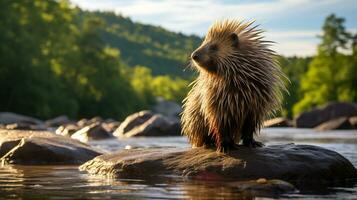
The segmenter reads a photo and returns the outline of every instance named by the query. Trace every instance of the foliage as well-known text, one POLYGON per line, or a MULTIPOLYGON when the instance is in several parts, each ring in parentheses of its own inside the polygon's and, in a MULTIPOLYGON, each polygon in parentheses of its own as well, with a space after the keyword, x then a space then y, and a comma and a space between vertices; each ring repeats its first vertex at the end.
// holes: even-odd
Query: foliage
POLYGON ((201 42, 201 38, 192 35, 188 36, 171 32, 159 27, 132 22, 131 19, 115 14, 112 12, 93 12, 81 11, 80 13, 81 19, 85 19, 88 17, 97 17, 103 19, 106 23, 106 28, 103 30, 101 35, 106 44, 121 50, 122 56, 127 64, 132 67, 139 65, 149 67, 154 75, 159 75, 182 76, 188 77, 192 74, 183 70, 189 57, 189 55, 201 42))
POLYGON ((188 92, 189 86, 189 81, 181 78, 175 77, 177 78, 172 78, 168 75, 152 76, 150 69, 140 66, 138 66, 134 68, 133 67, 131 81, 133 87, 139 94, 143 94, 141 98, 147 98, 143 100, 149 103, 152 102, 154 97, 159 96, 164 98, 164 99, 176 101, 179 104, 184 99, 188 92))
POLYGON ((330 101, 357 101, 357 89, 356 78, 357 66, 355 61, 356 53, 353 49, 353 41, 350 33, 346 32, 343 18, 339 18, 332 14, 326 18, 326 20, 323 26, 323 34, 321 37, 322 41, 318 48, 318 54, 313 59, 309 66, 306 74, 302 77, 301 92, 303 95, 297 104, 293 107, 294 114, 296 114, 322 104, 324 104, 330 101), (342 50, 353 52, 351 53, 344 53, 342 50), (348 44, 352 44, 352 46, 347 46, 348 44))
MULTIPOLYGON (((42 118, 47 118, 63 114, 73 117, 88 117, 95 116, 122 118, 135 111, 149 108, 154 102, 156 96, 161 96, 166 99, 181 102, 187 93, 192 72, 184 70, 190 52, 201 43, 201 38, 170 32, 162 28, 133 22, 128 18, 109 12, 87 12, 74 7, 67 0, 1 0, 0 8, 0 110, 16 112, 42 118)), ((326 18, 317 55, 311 58, 279 57, 280 64, 292 83, 287 83, 290 94, 285 96, 282 114, 289 117, 329 101, 357 101, 357 35, 347 32, 344 26, 344 19, 331 15, 326 18)))
POLYGON ((1 13, 0 29, 2 33, 0 37, 1 46, 0 53, 0 84, 1 90, 0 109, 27 114, 39 117, 46 118, 65 113, 73 117, 100 115, 108 117, 117 117, 121 118, 145 105, 137 99, 137 95, 131 87, 129 80, 124 77, 125 64, 119 58, 119 51, 106 46, 98 33, 103 27, 104 22, 97 18, 86 18, 80 26, 74 23, 78 10, 70 8, 68 1, 60 1, 22 0, 20 1, 1 1, 0 5, 1 13))
POLYGON ((299 90, 300 89, 301 81, 302 76, 306 73, 308 66, 311 61, 311 58, 309 57, 304 58, 300 57, 279 57, 279 59, 278 59, 283 71, 286 75, 290 81, 286 81, 285 85, 286 85, 288 92, 289 93, 284 93, 283 106, 282 115, 283 115, 290 118, 294 115, 293 114, 292 110, 294 105, 301 99, 301 95, 302 95, 299 90))

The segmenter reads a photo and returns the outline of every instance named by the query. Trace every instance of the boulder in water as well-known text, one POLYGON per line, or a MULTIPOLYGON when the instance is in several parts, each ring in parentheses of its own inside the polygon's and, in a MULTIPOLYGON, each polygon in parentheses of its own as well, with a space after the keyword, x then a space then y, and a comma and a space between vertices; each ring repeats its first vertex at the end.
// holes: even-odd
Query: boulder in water
POLYGON ((299 128, 313 128, 319 125, 324 122, 341 117, 348 117, 357 116, 357 104, 355 103, 332 103, 320 108, 316 108, 310 111, 302 113, 296 118, 295 119, 294 125, 299 128))
POLYGON ((85 170, 90 173, 123 178, 128 178, 163 175, 177 175, 197 179, 205 179, 205 177, 209 177, 220 180, 232 180, 236 181, 247 180, 254 180, 260 178, 299 182, 304 181, 316 181, 319 183, 357 178, 357 171, 351 163, 345 158, 336 152, 316 146, 306 145, 297 145, 289 144, 287 145, 275 145, 259 148, 252 148, 242 147, 227 154, 221 153, 211 149, 199 148, 188 149, 178 148, 160 148, 138 149, 122 150, 117 152, 99 156, 91 160, 80 166, 80 170, 85 170))
POLYGON ((82 142, 87 142, 91 140, 98 140, 112 138, 113 136, 112 134, 105 129, 101 123, 93 123, 93 124, 86 126, 76 132, 72 135, 71 134, 71 138, 76 139, 82 142))
POLYGON ((94 149, 90 146, 73 139, 44 131, 30 131, 8 130, 0 130, 0 162, 4 164, 17 164, 28 165, 51 164, 81 164, 101 154, 99 150, 94 149))

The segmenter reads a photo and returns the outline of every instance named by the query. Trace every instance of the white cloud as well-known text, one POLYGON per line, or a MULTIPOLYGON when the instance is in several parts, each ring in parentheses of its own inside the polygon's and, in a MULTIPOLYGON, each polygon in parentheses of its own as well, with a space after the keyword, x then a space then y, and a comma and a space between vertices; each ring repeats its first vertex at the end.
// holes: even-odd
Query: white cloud
POLYGON ((264 29, 268 29, 266 35, 268 39, 278 42, 277 51, 285 55, 310 55, 315 52, 316 36, 319 32, 320 27, 307 28, 305 27, 295 27, 291 26, 286 18, 294 16, 292 20, 296 21, 303 20, 308 20, 308 16, 322 10, 326 12, 330 13, 331 8, 341 7, 352 4, 357 4, 352 0, 326 0, 322 1, 310 0, 285 0, 257 1, 241 3, 224 3, 218 0, 202 0, 198 1, 192 0, 156 0, 134 0, 130 1, 106 0, 99 1, 95 0, 73 0, 71 1, 83 8, 91 10, 111 10, 124 15, 129 16, 136 21, 155 25, 159 25, 173 31, 192 34, 204 35, 212 21, 225 18, 234 18, 251 20, 255 19, 261 24, 264 29), (266 27, 266 25, 274 26, 274 28, 266 27), (281 30, 276 30, 278 25, 281 30))
POLYGON ((265 33, 266 39, 277 42, 271 47, 278 53, 287 56, 299 55, 300 56, 307 56, 312 55, 316 53, 316 47, 319 41, 316 36, 322 33, 319 31, 307 31, 303 30, 301 31, 273 31, 265 33))

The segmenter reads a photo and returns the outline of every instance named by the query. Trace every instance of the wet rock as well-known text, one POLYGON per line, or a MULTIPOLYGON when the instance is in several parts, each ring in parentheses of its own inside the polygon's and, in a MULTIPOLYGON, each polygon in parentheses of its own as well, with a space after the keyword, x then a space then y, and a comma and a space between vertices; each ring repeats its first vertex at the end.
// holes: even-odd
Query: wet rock
POLYGON ((63 115, 61 116, 59 116, 55 118, 45 121, 45 124, 49 127, 58 127, 62 125, 71 124, 75 123, 74 122, 70 120, 67 116, 63 115))
POLYGON ((57 128, 55 131, 56 134, 69 137, 74 134, 74 133, 80 129, 81 128, 74 124, 66 124, 68 125, 63 125, 57 128))
POLYGON ((107 154, 99 156, 91 160, 80 166, 80 170, 85 170, 91 173, 123 178, 128 177, 136 177, 166 175, 179 175, 188 177, 194 179, 202 179, 202 177, 212 177, 219 180, 233 180, 237 181, 263 178, 270 179, 280 179, 286 181, 316 181, 320 183, 346 179, 351 178, 357 178, 357 172, 353 165, 345 158, 336 152, 316 146, 306 145, 275 145, 259 148, 252 148, 242 147, 227 154, 219 153, 212 149, 196 148, 191 149, 169 148, 136 149, 122 150, 115 153, 107 154))
POLYGON ((122 137, 144 136, 177 136, 181 135, 181 133, 180 124, 176 122, 173 122, 169 120, 165 117, 161 115, 157 114, 156 114, 142 124, 139 125, 134 127, 130 130, 129 131, 122 134, 115 136, 122 137))
POLYGON ((43 124, 43 121, 40 120, 35 118, 26 116, 24 115, 8 112, 0 112, 0 124, 7 124, 20 123, 36 125, 43 124))
POLYGON ((264 122, 263 126, 266 127, 290 127, 292 126, 292 122, 289 119, 281 117, 277 117, 279 118, 275 118, 268 120, 264 121, 264 122))
POLYGON ((44 131, 30 131, 8 130, 0 130, 0 162, 4 164, 21 164, 25 165, 52 164, 80 164, 89 160, 101 154, 101 152, 92 148, 88 145, 82 143, 76 140, 44 131))
POLYGON ((148 120, 153 116, 153 113, 145 110, 146 111, 141 111, 130 115, 124 120, 113 134, 114 134, 114 136, 122 137, 127 132, 128 132, 135 127, 140 125, 144 123, 148 120))
POLYGON ((71 138, 76 139, 82 142, 87 142, 91 140, 96 140, 107 139, 113 137, 113 135, 104 128, 102 124, 97 122, 98 123, 93 123, 90 125, 86 126, 83 128, 74 133, 71 137, 71 138))
POLYGON ((336 130, 344 130, 353 129, 354 127, 350 122, 348 117, 341 117, 339 118, 333 119, 323 123, 316 127, 315 126, 315 130, 319 131, 336 130))
POLYGON ((357 116, 357 104, 355 103, 331 103, 321 108, 316 108, 310 111, 302 113, 296 118, 295 119, 294 125, 299 128, 313 128, 319 125, 324 122, 341 117, 348 117, 357 116))

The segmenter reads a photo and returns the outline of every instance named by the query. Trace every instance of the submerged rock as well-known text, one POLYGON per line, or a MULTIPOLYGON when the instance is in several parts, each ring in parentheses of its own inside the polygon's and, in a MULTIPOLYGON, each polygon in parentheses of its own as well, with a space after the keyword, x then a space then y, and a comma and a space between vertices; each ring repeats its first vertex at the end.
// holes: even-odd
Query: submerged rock
POLYGON ((45 164, 80 164, 89 160, 101 154, 101 152, 92 148, 88 145, 82 143, 76 140, 66 137, 43 131, 29 131, 7 130, 0 130, 0 162, 4 164, 22 164, 26 165, 28 164, 32 165, 45 164))
POLYGON ((319 125, 324 122, 341 117, 348 117, 357 116, 357 104, 355 103, 330 103, 324 107, 318 108, 316 108, 310 111, 300 114, 295 120, 295 126, 299 128, 313 128, 319 125))
POLYGON ((242 147, 227 154, 219 153, 212 149, 196 148, 191 149, 171 148, 134 149, 117 151, 119 152, 99 156, 91 160, 80 166, 80 170, 85 170, 93 174, 98 174, 121 178, 163 175, 178 175, 196 179, 204 179, 208 177, 212 179, 237 181, 242 180, 249 180, 262 178, 271 179, 279 179, 287 181, 311 181, 326 182, 351 178, 357 178, 357 171, 348 160, 336 152, 315 146, 305 145, 290 145, 275 145, 259 148, 253 148, 242 147))

